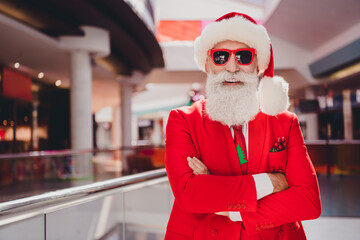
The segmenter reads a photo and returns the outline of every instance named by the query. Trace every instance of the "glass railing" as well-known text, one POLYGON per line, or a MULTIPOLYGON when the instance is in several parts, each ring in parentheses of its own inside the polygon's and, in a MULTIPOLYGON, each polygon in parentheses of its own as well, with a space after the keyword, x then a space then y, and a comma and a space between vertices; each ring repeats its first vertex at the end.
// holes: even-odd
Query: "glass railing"
POLYGON ((330 141, 322 140, 313 140, 311 141, 306 141, 306 145, 308 150, 309 155, 318 174, 335 175, 360 175, 360 140, 328 140, 330 141))
POLYGON ((25 239, 29 240, 48 239, 97 239, 101 240, 144 239, 164 239, 166 226, 174 199, 171 192, 165 169, 163 168, 121 177, 45 193, 38 195, 0 203, 0 239, 25 239))
POLYGON ((36 195, 56 190, 85 185, 93 183, 107 180, 164 167, 164 148, 151 146, 139 146, 137 147, 125 147, 109 149, 83 150, 46 151, 15 154, 0 154, 0 203, 3 202, 36 195))

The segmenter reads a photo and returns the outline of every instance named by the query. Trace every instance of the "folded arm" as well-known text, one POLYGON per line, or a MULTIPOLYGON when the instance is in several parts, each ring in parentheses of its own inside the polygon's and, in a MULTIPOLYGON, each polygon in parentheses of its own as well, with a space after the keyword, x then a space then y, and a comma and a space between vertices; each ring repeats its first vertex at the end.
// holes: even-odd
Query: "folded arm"
POLYGON ((321 212, 320 197, 316 173, 307 152, 296 115, 294 115, 293 121, 288 139, 287 160, 287 164, 285 174, 289 185, 289 189, 268 196, 258 201, 257 211, 250 213, 240 211, 246 229, 249 234, 254 234, 265 229, 275 227, 287 223, 318 218, 321 212))
MULTIPOLYGON (((282 173, 264 173, 258 174, 253 175, 255 183, 257 196, 257 201, 264 197, 273 193, 279 192, 284 190, 288 188, 288 184, 285 175, 282 173)), ((195 157, 189 157, 187 158, 189 166, 193 171, 194 175, 207 175, 211 174, 210 172, 204 163, 195 157)), ((218 212, 214 214, 225 216, 227 216, 233 221, 242 221, 241 217, 240 212, 229 212, 218 212)))
POLYGON ((196 213, 212 213, 226 211, 236 211, 243 210, 244 212, 251 211, 256 211, 256 206, 257 202, 255 184, 252 176, 225 176, 203 175, 197 175, 193 174, 193 170, 188 166, 187 157, 192 156, 199 157, 192 140, 187 123, 183 116, 177 110, 173 110, 170 114, 166 131, 166 151, 165 162, 170 184, 174 194, 177 203, 186 211, 196 213))

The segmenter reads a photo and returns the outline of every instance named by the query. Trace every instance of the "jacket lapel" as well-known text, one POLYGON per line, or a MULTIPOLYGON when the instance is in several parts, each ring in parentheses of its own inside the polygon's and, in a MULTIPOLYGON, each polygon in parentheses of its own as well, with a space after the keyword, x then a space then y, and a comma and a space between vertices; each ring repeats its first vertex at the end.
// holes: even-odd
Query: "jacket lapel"
POLYGON ((268 155, 266 153, 271 147, 271 143, 269 139, 271 139, 270 134, 268 127, 268 116, 260 112, 255 118, 255 119, 249 122, 249 153, 248 170, 248 174, 254 174, 259 173, 265 170, 267 166, 266 167, 267 162, 264 158, 268 155))

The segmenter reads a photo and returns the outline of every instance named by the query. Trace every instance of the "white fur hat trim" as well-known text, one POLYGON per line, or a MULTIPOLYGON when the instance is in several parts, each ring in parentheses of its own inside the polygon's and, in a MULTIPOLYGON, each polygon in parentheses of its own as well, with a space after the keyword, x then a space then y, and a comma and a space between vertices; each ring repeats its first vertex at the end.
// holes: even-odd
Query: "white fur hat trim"
POLYGON ((262 112, 266 114, 274 116, 278 114, 287 110, 289 106, 289 99, 288 95, 289 85, 282 77, 278 76, 274 76, 273 78, 269 77, 264 77, 260 82, 259 90, 260 100, 260 107, 262 112))
POLYGON ((227 40, 238 41, 246 44, 250 47, 256 49, 259 69, 261 72, 267 68, 270 58, 270 39, 265 28, 261 25, 255 24, 240 16, 236 16, 229 19, 224 19, 218 22, 209 23, 202 32, 200 36, 195 40, 194 47, 194 59, 200 69, 205 72, 205 66, 207 55, 207 51, 213 48, 218 43, 227 40))

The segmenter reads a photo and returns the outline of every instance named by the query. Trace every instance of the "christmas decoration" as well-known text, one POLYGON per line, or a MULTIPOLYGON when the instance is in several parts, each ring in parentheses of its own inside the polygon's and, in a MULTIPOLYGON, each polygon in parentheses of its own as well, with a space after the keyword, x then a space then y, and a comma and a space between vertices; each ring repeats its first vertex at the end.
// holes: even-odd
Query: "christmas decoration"
POLYGON ((285 150, 286 144, 285 137, 279 138, 281 137, 277 138, 277 143, 276 141, 274 145, 270 150, 270 152, 279 152, 285 150))
POLYGON ((247 163, 248 161, 246 159, 243 151, 239 145, 238 144, 236 148, 240 163, 241 164, 247 163))

